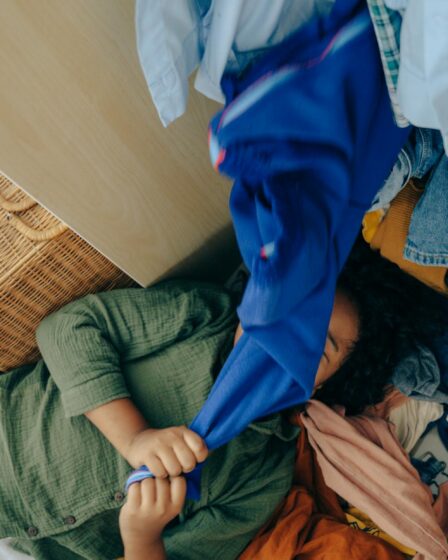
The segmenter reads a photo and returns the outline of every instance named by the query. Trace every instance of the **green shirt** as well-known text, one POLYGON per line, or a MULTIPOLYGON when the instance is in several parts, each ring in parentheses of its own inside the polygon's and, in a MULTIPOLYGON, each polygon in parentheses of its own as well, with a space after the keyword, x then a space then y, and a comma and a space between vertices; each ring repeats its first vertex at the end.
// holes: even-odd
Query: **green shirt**
MULTIPOLYGON (((0 377, 0 537, 16 536, 16 546, 40 560, 69 560, 73 559, 110 560, 124 554, 118 528, 118 513, 123 501, 123 484, 132 468, 82 413, 115 399, 130 396, 152 427, 188 424, 200 409, 231 347, 237 320, 232 295, 218 286, 186 281, 169 281, 148 289, 127 289, 92 295, 70 304, 45 319, 37 329, 37 339, 44 361, 14 370, 0 377)), ((200 502, 187 500, 179 521, 165 529, 164 540, 169 559, 233 559, 239 554, 289 489, 292 478, 296 430, 277 415, 254 424, 227 445, 211 453, 203 469, 200 502)))

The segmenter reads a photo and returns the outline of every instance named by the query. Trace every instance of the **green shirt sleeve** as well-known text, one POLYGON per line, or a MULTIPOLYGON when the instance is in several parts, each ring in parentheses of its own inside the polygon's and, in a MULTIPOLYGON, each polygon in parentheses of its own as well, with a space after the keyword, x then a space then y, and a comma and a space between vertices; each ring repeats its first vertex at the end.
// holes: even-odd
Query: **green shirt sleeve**
POLYGON ((132 360, 158 352, 182 340, 192 337, 208 336, 210 329, 222 328, 234 307, 229 294, 219 286, 194 282, 177 280, 165 282, 147 289, 125 289, 90 295, 68 305, 44 319, 36 331, 37 340, 43 359, 60 391, 66 417, 76 416, 112 400, 129 396, 121 366, 123 361, 132 360))

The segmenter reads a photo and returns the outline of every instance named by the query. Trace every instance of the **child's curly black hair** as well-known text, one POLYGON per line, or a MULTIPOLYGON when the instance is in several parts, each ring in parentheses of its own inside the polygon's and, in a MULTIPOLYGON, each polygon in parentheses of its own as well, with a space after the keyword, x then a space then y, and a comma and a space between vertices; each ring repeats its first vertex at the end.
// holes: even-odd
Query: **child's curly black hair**
POLYGON ((336 374, 319 389, 314 397, 330 405, 336 404, 345 406, 347 414, 357 414, 362 412, 365 407, 383 401, 388 383, 395 368, 400 361, 415 351, 416 344, 431 346, 432 339, 448 327, 448 299, 401 271, 398 267, 371 251, 363 241, 358 240, 339 279, 338 287, 344 291, 356 307, 359 315, 359 337, 351 352, 336 374))

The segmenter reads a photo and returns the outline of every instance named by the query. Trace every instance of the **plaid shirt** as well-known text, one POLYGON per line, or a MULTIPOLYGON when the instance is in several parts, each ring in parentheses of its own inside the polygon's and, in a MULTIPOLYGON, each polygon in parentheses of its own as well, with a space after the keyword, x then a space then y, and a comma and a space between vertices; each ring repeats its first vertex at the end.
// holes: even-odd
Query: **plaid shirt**
POLYGON ((406 127, 410 123, 402 113, 397 98, 397 85, 400 60, 400 34, 402 18, 398 11, 389 9, 385 5, 384 0, 367 0, 367 2, 379 47, 383 68, 396 123, 400 127, 406 127))

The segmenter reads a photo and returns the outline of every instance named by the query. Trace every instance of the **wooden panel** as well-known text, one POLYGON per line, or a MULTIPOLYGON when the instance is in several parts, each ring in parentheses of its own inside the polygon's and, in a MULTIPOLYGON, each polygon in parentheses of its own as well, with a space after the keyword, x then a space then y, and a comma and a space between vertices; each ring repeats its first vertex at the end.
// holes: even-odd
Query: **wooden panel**
POLYGON ((195 253, 209 238, 219 236, 229 222, 227 204, 229 184, 211 169, 206 142, 208 119, 220 107, 192 91, 187 114, 167 129, 163 128, 155 111, 138 62, 135 41, 133 0, 2 0, 0 6, 1 27, 0 48, 0 169, 35 198, 141 284, 146 285, 195 253))

